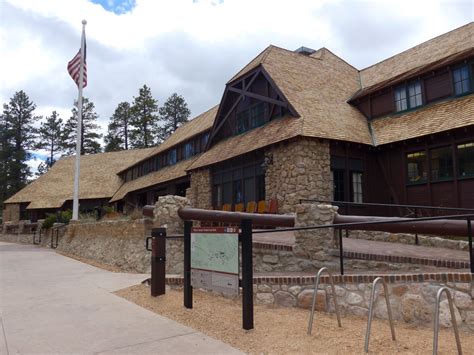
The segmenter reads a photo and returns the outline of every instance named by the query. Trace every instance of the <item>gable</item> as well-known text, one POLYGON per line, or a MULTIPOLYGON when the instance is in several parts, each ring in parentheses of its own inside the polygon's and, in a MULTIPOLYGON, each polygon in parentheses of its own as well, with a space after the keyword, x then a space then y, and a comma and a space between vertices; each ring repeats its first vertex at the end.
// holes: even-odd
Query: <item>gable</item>
POLYGON ((239 78, 228 83, 223 95, 210 136, 207 148, 221 140, 244 132, 262 125, 274 119, 288 115, 295 117, 300 116, 269 75, 262 65, 259 65, 239 78))

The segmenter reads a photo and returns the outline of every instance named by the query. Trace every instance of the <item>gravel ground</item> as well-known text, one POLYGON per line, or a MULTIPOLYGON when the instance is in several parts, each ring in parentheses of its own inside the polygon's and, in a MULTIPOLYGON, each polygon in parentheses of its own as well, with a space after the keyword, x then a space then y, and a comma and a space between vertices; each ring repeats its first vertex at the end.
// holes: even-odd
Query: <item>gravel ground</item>
MULTIPOLYGON (((183 292, 178 290, 168 290, 166 295, 155 298, 150 297, 150 288, 141 284, 115 292, 116 294, 149 310, 186 325, 238 348, 247 353, 268 353, 277 354, 300 353, 349 354, 363 354, 366 319, 353 316, 345 316, 342 320, 343 328, 338 328, 335 315, 323 313, 316 313, 311 337, 306 334, 309 311, 296 308, 276 308, 259 305, 255 305, 255 329, 248 331, 242 330, 242 311, 240 301, 226 298, 202 291, 194 291, 193 310, 185 309, 183 305, 183 292)), ((426 327, 415 327, 402 322, 395 322, 396 342, 392 342, 388 321, 373 319, 369 349, 372 354, 391 354, 395 353, 412 354, 432 354, 433 329, 426 327)), ((452 330, 441 330, 439 338, 439 354, 456 354, 456 346, 452 330)), ((474 337, 472 333, 460 332, 464 354, 474 354, 474 337)))

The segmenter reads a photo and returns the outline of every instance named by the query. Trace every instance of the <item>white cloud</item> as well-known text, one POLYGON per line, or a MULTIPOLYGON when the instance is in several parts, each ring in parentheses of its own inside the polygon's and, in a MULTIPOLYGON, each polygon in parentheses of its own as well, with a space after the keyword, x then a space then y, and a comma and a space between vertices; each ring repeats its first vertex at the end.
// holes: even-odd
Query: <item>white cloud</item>
POLYGON ((54 108, 67 120, 73 101, 78 97, 76 88, 66 71, 66 64, 76 53, 80 43, 81 19, 87 19, 88 67, 89 84, 83 93, 94 102, 103 128, 119 101, 131 101, 143 84, 149 85, 161 104, 173 91, 185 95, 194 116, 218 103, 227 80, 268 45, 273 44, 291 49, 304 45, 312 48, 327 47, 358 68, 365 67, 416 44, 471 21, 473 8, 472 1, 371 1, 303 0, 299 1, 261 0, 192 1, 188 0, 137 0, 136 5, 130 12, 118 15, 105 10, 102 6, 85 0, 1 0, 0 5, 0 101, 5 103, 18 90, 23 89, 38 106, 37 114, 49 115, 54 108))

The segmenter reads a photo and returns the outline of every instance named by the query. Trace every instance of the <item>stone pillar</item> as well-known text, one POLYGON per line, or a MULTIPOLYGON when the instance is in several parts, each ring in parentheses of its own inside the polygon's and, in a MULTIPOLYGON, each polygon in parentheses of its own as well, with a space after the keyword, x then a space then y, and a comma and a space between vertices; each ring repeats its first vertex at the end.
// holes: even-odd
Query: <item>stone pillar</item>
MULTIPOLYGON (((334 232, 332 228, 298 231, 295 234, 295 242, 294 251, 296 256, 306 259, 321 262, 326 262, 335 259, 327 252, 333 248, 333 236, 334 232)), ((299 204, 296 208, 296 212, 295 227, 332 224, 339 207, 329 205, 304 203, 306 204, 299 204)), ((318 262, 319 267, 324 265, 318 262)))
POLYGON ((299 199, 317 199, 326 200, 330 199, 330 156, 329 143, 318 139, 302 138, 298 138, 271 148, 266 151, 265 154, 272 157, 272 163, 267 166, 265 176, 266 200, 277 198, 279 206, 279 213, 287 213, 294 212, 296 207, 299 203, 299 199))
POLYGON ((16 203, 6 203, 8 204, 4 204, 3 217, 3 222, 7 222, 18 223, 20 220, 20 204, 16 203))
POLYGON ((168 195, 169 196, 160 196, 157 201, 155 205, 154 214, 153 227, 163 227, 167 228, 167 235, 182 234, 184 231, 184 223, 182 219, 178 216, 178 209, 186 206, 190 206, 190 201, 184 197, 168 195))
POLYGON ((191 172, 191 176, 190 187, 186 193, 186 197, 191 201, 191 205, 196 208, 208 209, 212 209, 212 197, 211 174, 210 169, 202 169, 191 172))

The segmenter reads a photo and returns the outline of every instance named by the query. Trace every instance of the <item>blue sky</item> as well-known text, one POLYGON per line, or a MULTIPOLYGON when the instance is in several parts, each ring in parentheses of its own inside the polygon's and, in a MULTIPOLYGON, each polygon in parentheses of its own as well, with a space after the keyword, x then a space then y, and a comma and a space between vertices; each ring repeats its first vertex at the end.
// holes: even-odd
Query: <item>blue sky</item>
POLYGON ((99 4, 106 10, 114 13, 118 15, 126 13, 132 10, 136 5, 136 1, 134 0, 90 0, 92 3, 99 4))

